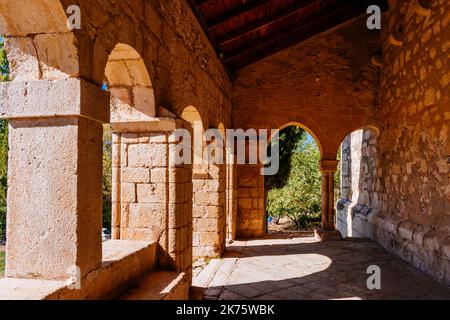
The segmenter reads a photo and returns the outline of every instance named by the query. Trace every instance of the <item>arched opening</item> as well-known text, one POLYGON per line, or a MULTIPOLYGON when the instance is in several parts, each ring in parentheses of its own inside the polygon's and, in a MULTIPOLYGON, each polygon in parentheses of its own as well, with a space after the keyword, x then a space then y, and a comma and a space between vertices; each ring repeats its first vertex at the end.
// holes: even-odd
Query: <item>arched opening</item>
POLYGON ((151 80, 143 59, 137 51, 128 45, 119 43, 110 54, 105 70, 105 77, 103 89, 110 91, 111 125, 104 125, 103 144, 103 240, 134 238, 130 233, 124 235, 124 228, 130 229, 128 216, 124 217, 124 211, 131 215, 130 206, 137 206, 137 188, 144 184, 150 184, 150 176, 151 166, 143 163, 132 167, 126 160, 129 147, 134 148, 141 142, 145 142, 145 137, 139 138, 139 134, 135 133, 134 124, 144 123, 155 117, 156 113, 155 102, 151 80), (126 221, 126 226, 122 220, 126 221))
POLYGON ((223 251, 225 246, 226 228, 225 203, 225 172, 223 162, 220 164, 215 163, 216 141, 215 139, 216 135, 224 134, 218 130, 208 130, 208 137, 206 137, 201 115, 197 109, 193 106, 188 106, 183 112, 181 117, 186 121, 190 123, 193 133, 193 168, 192 175, 193 197, 193 253, 194 267, 204 262, 206 257, 215 257, 220 256, 223 251))
MULTIPOLYGON (((5 119, 1 119, 0 122, 0 278, 4 277, 5 263, 5 254, 6 234, 7 196, 7 173, 8 151, 8 121, 5 119)), ((4 46, 3 38, 0 35, 0 82, 5 82, 9 80, 9 65, 4 46)))
POLYGON ((11 80, 16 81, 26 81, 44 79, 50 80, 65 79, 79 76, 80 72, 76 37, 69 27, 65 8, 59 0, 51 1, 37 1, 27 0, 21 1, 19 6, 16 0, 5 0, 0 2, 0 33, 4 36, 7 43, 7 51, 10 55, 11 71, 11 80))
POLYGON ((204 139, 203 141, 204 127, 203 122, 200 114, 197 109, 193 106, 187 106, 183 111, 181 118, 188 122, 191 125, 193 137, 192 136, 193 146, 193 176, 201 174, 205 172, 203 157, 204 139))
POLYGON ((377 153, 377 143, 379 130, 373 127, 365 127, 349 134, 343 141, 338 157, 340 157, 340 188, 336 214, 337 228, 344 237, 372 237, 369 225, 372 215, 378 211, 380 202, 377 181, 377 170, 378 166, 377 153))
POLYGON ((208 173, 208 169, 203 160, 204 141, 203 137, 204 131, 203 121, 199 112, 194 106, 187 106, 182 113, 181 118, 186 121, 191 125, 192 135, 192 159, 193 163, 192 174, 192 188, 193 197, 192 201, 193 227, 193 254, 194 266, 204 253, 202 247, 205 236, 200 225, 201 221, 204 219, 206 208, 208 202, 206 190, 204 190, 205 183, 208 173))
POLYGON ((315 227, 320 227, 321 217, 321 181, 321 172, 319 162, 321 158, 321 152, 318 144, 313 136, 300 126, 290 124, 281 128, 277 141, 272 138, 270 144, 278 144, 280 152, 280 168, 276 176, 265 176, 265 200, 267 220, 267 232, 272 233, 306 231, 311 235, 315 227))
POLYGON ((106 84, 111 93, 111 123, 122 123, 137 122, 149 120, 156 115, 155 100, 150 76, 143 60, 139 53, 131 47, 121 43, 116 45, 109 57, 105 70, 106 84))

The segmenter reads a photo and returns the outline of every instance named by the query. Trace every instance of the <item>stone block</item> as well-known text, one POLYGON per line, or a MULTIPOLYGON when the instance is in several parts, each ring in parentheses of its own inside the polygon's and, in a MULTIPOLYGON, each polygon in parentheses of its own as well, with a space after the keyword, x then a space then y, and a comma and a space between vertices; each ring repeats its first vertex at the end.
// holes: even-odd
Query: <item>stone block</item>
POLYGON ((137 184, 137 202, 142 203, 165 203, 167 199, 167 188, 166 184, 159 183, 161 184, 137 184))
POLYGON ((146 168, 137 168, 129 167, 131 168, 126 168, 122 170, 121 177, 122 181, 125 183, 149 183, 150 181, 150 170, 146 168))

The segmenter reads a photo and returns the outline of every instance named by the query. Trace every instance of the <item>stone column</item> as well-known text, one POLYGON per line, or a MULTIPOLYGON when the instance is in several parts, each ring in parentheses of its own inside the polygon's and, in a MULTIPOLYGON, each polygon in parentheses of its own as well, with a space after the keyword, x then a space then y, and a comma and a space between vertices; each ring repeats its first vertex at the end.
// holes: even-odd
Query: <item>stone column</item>
POLYGON ((321 160, 320 164, 322 175, 322 230, 316 230, 316 238, 323 240, 334 240, 341 239, 341 235, 339 231, 336 230, 335 221, 334 181, 334 174, 336 173, 338 164, 339 162, 336 160, 321 160))
MULTIPOLYGON (((169 138, 169 173, 168 178, 169 182, 168 205, 168 251, 171 262, 177 271, 185 271, 189 279, 192 275, 193 249, 193 208, 192 204, 193 196, 192 171, 192 164, 188 163, 177 163, 173 160, 179 155, 176 145, 180 141, 171 135, 169 138)), ((187 129, 190 126, 181 119, 177 123, 177 128, 187 129)))
POLYGON ((237 167, 235 163, 235 155, 227 151, 227 158, 226 187, 226 204, 227 226, 227 241, 231 242, 236 240, 237 230, 237 167))
POLYGON ((264 235, 266 230, 265 199, 264 183, 265 177, 261 174, 262 164, 241 164, 237 166, 237 195, 238 199, 237 208, 237 236, 241 238, 247 238, 260 237, 264 235))
POLYGON ((194 165, 193 176, 193 219, 194 235, 193 252, 194 258, 217 257, 221 256, 225 249, 226 233, 226 166, 223 164, 205 164, 203 165, 194 165))
POLYGON ((65 280, 77 270, 82 277, 101 265, 102 255, 101 229, 102 225, 102 122, 109 122, 109 95, 98 87, 82 79, 66 79, 53 81, 15 82, 2 84, 0 88, 1 116, 9 119, 8 202, 6 277, 57 280, 65 280))

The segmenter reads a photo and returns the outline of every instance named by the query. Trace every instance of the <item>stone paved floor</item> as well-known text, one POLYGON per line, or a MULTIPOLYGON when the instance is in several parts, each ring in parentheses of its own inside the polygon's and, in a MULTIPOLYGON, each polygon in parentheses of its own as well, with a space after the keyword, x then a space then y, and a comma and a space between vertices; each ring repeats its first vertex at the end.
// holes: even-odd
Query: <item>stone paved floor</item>
POLYGON ((204 299, 223 299, 228 300, 251 299, 290 300, 313 299, 450 299, 450 289, 443 285, 434 281, 402 260, 387 252, 377 244, 370 241, 360 240, 318 243, 312 238, 299 238, 273 237, 269 239, 246 241, 237 241, 230 245, 224 258, 210 263, 199 276, 204 280, 194 279, 194 283, 203 281, 205 288, 204 299), (368 291, 366 283, 369 276, 366 272, 369 265, 378 265, 381 269, 381 280, 382 290, 368 291), (201 274, 210 272, 210 275, 201 274))

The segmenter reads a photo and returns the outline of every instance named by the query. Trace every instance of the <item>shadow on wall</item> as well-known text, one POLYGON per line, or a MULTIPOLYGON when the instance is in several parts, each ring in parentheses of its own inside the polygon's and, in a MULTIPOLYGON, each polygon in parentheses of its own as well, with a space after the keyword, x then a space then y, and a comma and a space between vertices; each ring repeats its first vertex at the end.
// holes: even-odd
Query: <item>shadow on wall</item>
POLYGON ((377 142, 378 132, 370 128, 365 128, 352 133, 343 141, 342 155, 341 198, 337 204, 337 222, 338 228, 344 236, 355 237, 367 237, 372 238, 372 228, 366 224, 372 219, 374 213, 378 212, 379 206, 378 194, 376 189, 377 161, 377 142), (359 220, 356 226, 354 216, 358 215, 359 220))
POLYGON ((231 246, 224 260, 239 258, 237 265, 228 282, 208 288, 205 292, 205 299, 222 299, 226 300, 243 299, 277 300, 348 299, 450 299, 450 290, 438 283, 428 278, 408 264, 390 254, 374 242, 366 240, 350 240, 337 242, 319 242, 288 244, 260 245, 252 245, 251 240, 247 246, 231 246), (382 290, 368 290, 367 285, 368 276, 367 268, 372 265, 378 265, 381 270, 382 290), (291 277, 294 273, 302 276, 291 277))

